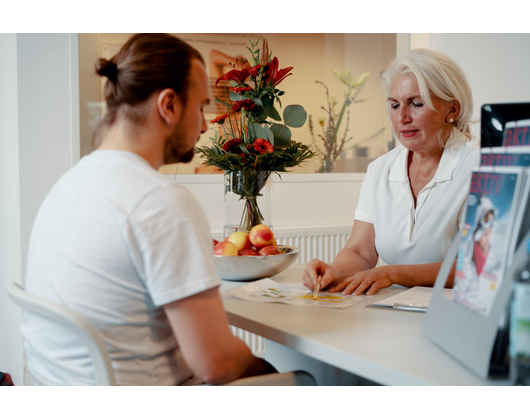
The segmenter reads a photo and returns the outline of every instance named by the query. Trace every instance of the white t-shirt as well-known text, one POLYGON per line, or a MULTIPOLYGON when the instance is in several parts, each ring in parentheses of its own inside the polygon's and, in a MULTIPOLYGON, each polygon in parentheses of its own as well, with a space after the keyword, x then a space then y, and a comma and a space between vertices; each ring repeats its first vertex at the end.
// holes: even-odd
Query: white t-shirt
POLYGON ((466 142, 464 135, 454 129, 454 137, 446 145, 435 176, 422 190, 418 195, 416 209, 409 182, 407 165, 408 151, 405 147, 399 146, 370 164, 362 186, 359 200, 355 215, 355 219, 373 224, 375 231, 375 247, 381 259, 388 264, 422 264, 442 261, 452 241, 459 230, 465 206, 465 200, 468 194, 472 168, 479 165, 480 157, 480 143, 475 137, 466 142))
MULTIPOLYGON (((27 291, 60 304, 80 314, 99 329, 110 353, 117 383, 121 385, 174 385, 197 382, 184 360, 162 306, 220 285, 215 266, 208 222, 202 209, 190 192, 152 169, 144 159, 134 153, 118 151, 96 151, 84 158, 58 181, 44 201, 36 218, 30 241, 26 285, 27 291)), ((71 333, 44 318, 25 312, 21 326, 30 369, 60 384, 95 384, 94 372, 84 345, 71 333)))

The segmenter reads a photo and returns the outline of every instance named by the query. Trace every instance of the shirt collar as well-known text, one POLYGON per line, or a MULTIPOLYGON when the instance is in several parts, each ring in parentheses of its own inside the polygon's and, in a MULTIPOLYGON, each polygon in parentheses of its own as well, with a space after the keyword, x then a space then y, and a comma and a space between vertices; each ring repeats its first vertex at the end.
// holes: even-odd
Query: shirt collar
MULTIPOLYGON (((451 180, 454 171, 459 161, 466 142, 466 136, 456 129, 453 129, 452 138, 448 141, 444 150, 436 173, 433 179, 433 182, 441 182, 451 180)), ((408 149, 404 148, 396 157, 390 169, 389 176, 389 181, 394 182, 402 182, 406 180, 408 176, 407 165, 408 149)))

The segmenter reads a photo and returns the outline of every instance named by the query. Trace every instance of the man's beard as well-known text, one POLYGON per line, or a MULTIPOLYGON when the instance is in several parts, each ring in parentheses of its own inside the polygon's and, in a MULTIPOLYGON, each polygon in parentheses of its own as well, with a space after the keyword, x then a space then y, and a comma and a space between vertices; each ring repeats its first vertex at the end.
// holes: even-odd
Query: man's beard
POLYGON ((174 131, 169 134, 165 141, 164 150, 164 164, 184 163, 188 163, 193 159, 194 155, 194 146, 189 150, 184 150, 184 143, 179 139, 185 139, 187 133, 180 126, 176 126, 174 131))

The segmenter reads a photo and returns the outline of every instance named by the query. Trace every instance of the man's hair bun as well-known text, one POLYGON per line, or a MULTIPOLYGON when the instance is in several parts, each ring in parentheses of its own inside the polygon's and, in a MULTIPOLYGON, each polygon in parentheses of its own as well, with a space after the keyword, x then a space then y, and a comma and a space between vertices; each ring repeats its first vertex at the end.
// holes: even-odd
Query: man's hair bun
POLYGON ((115 81, 117 77, 118 69, 116 63, 100 57, 96 63, 96 71, 99 75, 107 77, 110 81, 115 81))

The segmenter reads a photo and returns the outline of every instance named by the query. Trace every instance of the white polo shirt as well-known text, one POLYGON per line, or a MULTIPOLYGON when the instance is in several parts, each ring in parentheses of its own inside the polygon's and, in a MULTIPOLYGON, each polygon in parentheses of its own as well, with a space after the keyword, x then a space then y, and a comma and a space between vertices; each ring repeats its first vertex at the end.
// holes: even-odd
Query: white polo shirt
POLYGON ((467 141, 464 135, 454 129, 453 138, 446 145, 437 172, 431 181, 422 189, 417 198, 417 205, 414 209, 414 201, 409 182, 407 166, 408 150, 401 145, 370 164, 362 186, 359 200, 355 215, 355 219, 374 224, 376 250, 383 261, 389 264, 422 264, 442 261, 452 241, 460 229, 466 198, 468 194, 472 168, 479 165, 480 157, 480 142, 474 137, 467 141))

